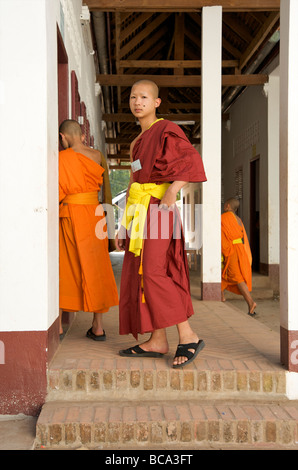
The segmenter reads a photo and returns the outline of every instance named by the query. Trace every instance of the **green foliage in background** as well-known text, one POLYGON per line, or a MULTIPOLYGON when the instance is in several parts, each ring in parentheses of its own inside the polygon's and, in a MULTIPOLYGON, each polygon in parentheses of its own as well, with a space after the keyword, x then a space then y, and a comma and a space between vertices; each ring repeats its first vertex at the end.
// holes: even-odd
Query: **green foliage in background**
POLYGON ((109 175, 110 179, 111 190, 112 194, 112 198, 113 198, 122 191, 126 189, 127 189, 129 183, 130 175, 130 170, 111 170, 109 175))

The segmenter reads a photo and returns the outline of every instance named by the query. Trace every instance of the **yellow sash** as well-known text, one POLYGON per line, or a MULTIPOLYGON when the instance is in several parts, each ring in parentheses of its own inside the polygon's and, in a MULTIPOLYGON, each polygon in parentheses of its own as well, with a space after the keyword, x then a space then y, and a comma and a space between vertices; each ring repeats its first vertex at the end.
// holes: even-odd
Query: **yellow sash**
POLYGON ((129 195, 122 221, 122 225, 127 229, 131 229, 129 251, 133 252, 136 256, 140 256, 143 243, 143 239, 146 217, 151 196, 161 200, 171 183, 164 183, 160 185, 153 183, 146 183, 142 184, 138 183, 133 183, 130 188, 129 195))
POLYGON ((67 195, 63 200, 63 204, 79 204, 86 205, 99 204, 98 196, 98 192, 96 191, 92 191, 94 192, 79 193, 67 195))

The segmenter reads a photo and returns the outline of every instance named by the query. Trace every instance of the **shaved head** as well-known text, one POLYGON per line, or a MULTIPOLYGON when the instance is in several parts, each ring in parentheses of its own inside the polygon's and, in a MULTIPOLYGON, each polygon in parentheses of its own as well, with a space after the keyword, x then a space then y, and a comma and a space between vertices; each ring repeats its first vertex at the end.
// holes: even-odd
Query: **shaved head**
POLYGON ((232 211, 235 212, 238 210, 240 204, 238 199, 234 198, 229 198, 225 203, 225 208, 228 204, 229 205, 232 211))
POLYGON ((133 84, 132 89, 136 86, 142 85, 149 86, 152 94, 155 100, 156 99, 159 97, 159 89, 155 82, 154 82, 150 80, 143 79, 138 81, 133 84))
POLYGON ((78 122, 74 120, 66 120, 64 121, 63 121, 59 128, 59 133, 64 134, 66 134, 72 136, 80 136, 82 135, 82 131, 80 126, 78 122))

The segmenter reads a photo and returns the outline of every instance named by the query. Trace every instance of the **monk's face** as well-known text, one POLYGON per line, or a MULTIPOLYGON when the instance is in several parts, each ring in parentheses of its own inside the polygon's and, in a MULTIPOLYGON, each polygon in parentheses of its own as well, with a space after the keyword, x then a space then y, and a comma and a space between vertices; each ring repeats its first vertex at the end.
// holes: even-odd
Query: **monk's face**
POLYGON ((136 84, 132 87, 130 98, 130 108, 133 115, 138 118, 144 118, 151 115, 155 115, 156 111, 161 101, 158 97, 158 91, 154 86, 149 83, 145 82, 140 83, 136 84))

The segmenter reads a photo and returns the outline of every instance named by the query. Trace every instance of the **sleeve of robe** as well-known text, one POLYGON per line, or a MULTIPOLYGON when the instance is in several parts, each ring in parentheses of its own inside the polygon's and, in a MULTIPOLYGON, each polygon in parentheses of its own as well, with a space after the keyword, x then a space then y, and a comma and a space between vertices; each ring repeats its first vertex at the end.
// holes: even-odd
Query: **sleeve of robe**
POLYGON ((133 160, 139 159, 143 168, 133 174, 134 181, 141 183, 154 182, 158 183, 163 182, 183 181, 188 182, 202 182, 207 180, 201 156, 197 150, 195 149, 179 126, 167 120, 162 120, 155 124, 138 138, 133 151, 133 160))
POLYGON ((166 133, 162 151, 155 162, 152 173, 154 178, 156 173, 156 176, 161 181, 175 181, 198 182, 206 181, 206 177, 200 154, 197 151, 189 141, 183 138, 178 134, 172 131, 166 133))

